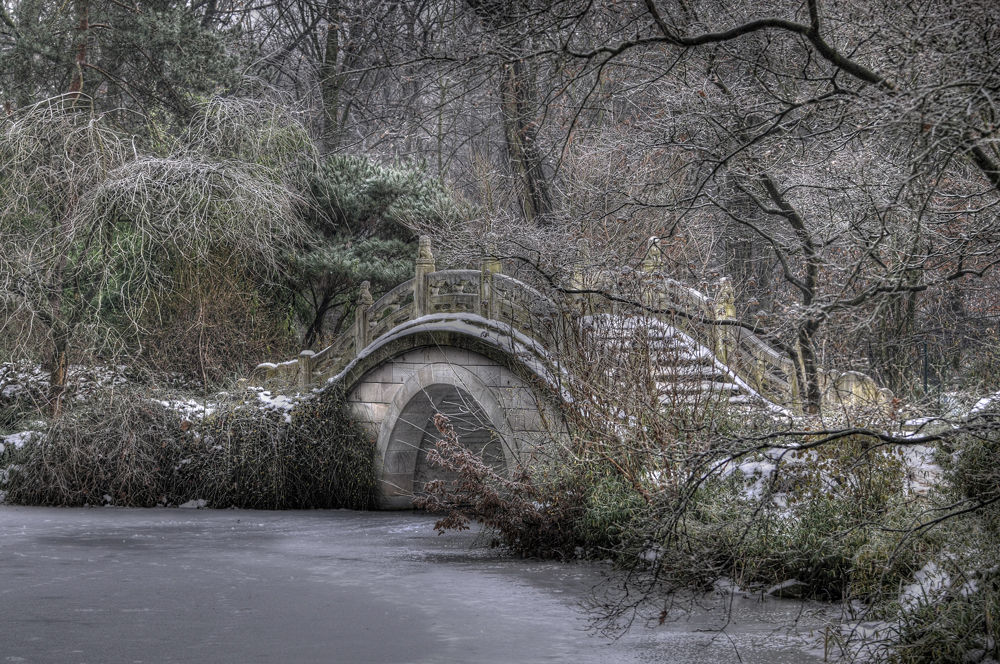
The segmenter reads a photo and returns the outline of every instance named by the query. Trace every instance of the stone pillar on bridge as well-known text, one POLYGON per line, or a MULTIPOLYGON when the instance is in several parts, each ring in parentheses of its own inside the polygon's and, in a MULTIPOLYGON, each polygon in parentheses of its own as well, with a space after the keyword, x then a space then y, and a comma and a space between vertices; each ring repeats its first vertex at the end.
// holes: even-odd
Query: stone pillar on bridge
POLYGON ((645 276, 642 282, 642 288, 641 295, 643 304, 654 309, 661 307, 664 294, 662 288, 662 278, 660 272, 662 265, 662 254, 659 244, 659 237, 648 237, 646 254, 642 263, 642 270, 645 276))
POLYGON ((436 271, 435 263, 431 247, 431 240, 429 236, 420 236, 419 242, 418 256, 415 263, 414 298, 415 317, 419 318, 430 313, 428 299, 429 294, 426 282, 426 275, 436 271))
MULTIPOLYGON (((730 277, 722 277, 715 300, 714 313, 716 320, 736 320, 735 294, 730 277)), ((732 326, 726 325, 717 325, 714 329, 715 333, 714 337, 716 341, 714 351, 718 358, 725 364, 729 363, 732 349, 736 342, 737 329, 732 326)))
POLYGON ((302 350, 299 355, 298 360, 298 381, 300 389, 306 389, 309 385, 312 379, 313 361, 314 351, 310 350, 302 350))
POLYGON ((500 261, 496 256, 496 247, 491 244, 481 261, 480 292, 479 302, 476 310, 478 314, 486 318, 490 318, 494 308, 493 301, 492 278, 494 274, 498 274, 502 272, 502 265, 500 261))
POLYGON ((662 263, 662 253, 659 244, 659 238, 655 236, 648 238, 647 245, 647 251, 642 264, 643 271, 648 274, 652 274, 660 270, 662 263))
POLYGON ((373 303, 373 299, 370 290, 370 281, 365 281, 361 284, 359 297, 355 312, 355 343, 356 353, 360 353, 371 341, 371 327, 369 317, 369 311, 373 303))

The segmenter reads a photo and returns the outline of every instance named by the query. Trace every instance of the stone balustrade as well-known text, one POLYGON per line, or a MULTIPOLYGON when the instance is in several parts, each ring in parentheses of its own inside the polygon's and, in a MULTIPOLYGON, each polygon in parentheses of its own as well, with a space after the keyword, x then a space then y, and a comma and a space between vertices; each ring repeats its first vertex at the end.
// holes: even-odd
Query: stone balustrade
MULTIPOLYGON (((414 276, 373 302, 368 281, 361 286, 352 326, 321 352, 304 351, 295 359, 278 364, 264 363, 255 368, 255 380, 305 389, 339 374, 372 342, 382 338, 404 323, 437 314, 467 314, 502 322, 548 349, 565 347, 565 328, 560 326, 582 315, 605 313, 657 316, 711 350, 721 362, 769 401, 798 410, 801 404, 799 379, 795 361, 772 347, 737 320, 732 284, 723 278, 713 299, 662 274, 659 244, 652 237, 641 269, 631 276, 640 283, 640 301, 632 304, 587 295, 574 295, 573 290, 615 293, 621 276, 574 269, 566 302, 558 303, 528 285, 501 273, 499 261, 485 260, 480 270, 436 270, 430 239, 421 236, 414 276)), ((862 374, 819 371, 825 403, 837 406, 884 405, 892 400, 892 394, 862 374)))

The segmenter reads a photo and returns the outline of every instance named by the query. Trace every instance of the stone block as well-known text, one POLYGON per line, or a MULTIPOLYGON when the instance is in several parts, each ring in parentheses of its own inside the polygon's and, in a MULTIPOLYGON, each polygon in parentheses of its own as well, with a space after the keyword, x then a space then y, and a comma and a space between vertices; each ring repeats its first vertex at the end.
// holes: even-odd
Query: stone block
POLYGON ((523 416, 523 430, 528 431, 542 431, 546 430, 545 424, 541 412, 536 408, 522 410, 523 416))
POLYGON ((358 401, 371 403, 384 401, 383 396, 382 382, 373 382, 367 378, 365 381, 356 386, 348 397, 348 401, 358 401))
POLYGON ((410 485, 412 485, 413 475, 416 465, 418 450, 413 448, 387 450, 383 466, 383 474, 387 473, 401 476, 408 475, 410 485))
POLYGON ((358 401, 356 402, 348 402, 347 406, 350 416, 356 421, 362 424, 367 423, 376 424, 380 425, 383 421, 388 410, 388 404, 365 402, 358 401))
POLYGON ((391 404, 396 395, 402 388, 402 383, 385 382, 381 384, 382 394, 381 401, 382 403, 391 404))
POLYGON ((404 496, 412 496, 413 480, 412 473, 405 474, 383 473, 381 480, 383 491, 383 495, 387 497, 404 496))
POLYGON ((487 357, 474 352, 468 352, 467 356, 466 366, 497 366, 496 362, 487 357))
POLYGON ((485 385, 490 388, 496 388, 500 386, 503 374, 503 368, 495 365, 480 365, 472 368, 473 373, 482 380, 485 385))
POLYGON ((392 382, 402 384, 409 380, 418 374, 421 365, 408 363, 394 363, 392 369, 392 382))
POLYGON ((392 364, 391 363, 384 363, 370 373, 365 378, 365 382, 380 383, 392 382, 393 380, 392 364))
POLYGON ((389 405, 385 403, 373 403, 368 405, 371 409, 372 417, 369 421, 380 424, 383 422, 388 411, 389 405))
POLYGON ((429 364, 435 363, 454 364, 460 366, 465 366, 468 362, 468 352, 461 349, 446 347, 429 347, 420 350, 423 357, 423 362, 429 364))

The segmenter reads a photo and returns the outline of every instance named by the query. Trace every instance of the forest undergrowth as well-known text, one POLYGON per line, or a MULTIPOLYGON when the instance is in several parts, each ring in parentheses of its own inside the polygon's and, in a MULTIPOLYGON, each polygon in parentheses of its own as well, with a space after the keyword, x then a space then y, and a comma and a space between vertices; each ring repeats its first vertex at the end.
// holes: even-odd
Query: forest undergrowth
POLYGON ((171 401, 151 398, 146 390, 120 386, 72 404, 53 420, 34 422, 34 430, 8 436, 0 452, 0 494, 8 504, 64 506, 105 505, 140 507, 191 505, 219 508, 274 509, 346 508, 373 509, 379 505, 373 448, 363 431, 343 413, 343 395, 333 389, 297 402, 252 390, 214 394, 210 401, 171 401))

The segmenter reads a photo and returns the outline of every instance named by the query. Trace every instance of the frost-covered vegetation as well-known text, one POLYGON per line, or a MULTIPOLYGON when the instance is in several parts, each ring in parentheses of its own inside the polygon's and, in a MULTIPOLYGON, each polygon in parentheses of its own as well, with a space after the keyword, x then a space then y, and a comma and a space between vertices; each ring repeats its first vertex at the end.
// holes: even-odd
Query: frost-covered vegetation
POLYGON ((76 505, 373 506, 371 447, 342 415, 335 393, 297 397, 249 389, 239 381, 255 364, 322 348, 350 326, 363 281, 376 297, 412 276, 417 233, 433 235, 439 268, 496 268, 529 284, 558 305, 537 324, 582 337, 546 351, 567 383, 557 398, 563 429, 510 477, 462 449, 444 421, 438 460, 463 478, 458 486, 434 485, 425 506, 444 511, 442 528, 480 520, 495 544, 519 555, 612 559, 631 593, 600 608, 606 624, 662 620, 670 592, 712 589, 839 601, 852 620, 827 638, 846 654, 897 661, 998 661, 999 402, 983 396, 1000 388, 998 272, 1000 3, 975 0, 924 2, 733 0, 496 3, 339 0, 335 3, 11 0, 0 7, 0 484, 8 502, 76 505), (674 317, 672 331, 712 318, 716 372, 738 330, 753 331, 785 365, 796 403, 768 404, 749 386, 755 366, 721 383, 686 366, 663 366, 624 329, 611 349, 591 325, 597 310, 674 317), (864 372, 894 394, 877 408, 833 407, 824 398, 825 370, 864 372), (630 287, 645 269, 699 291, 697 307, 630 287), (720 396, 735 385, 742 400, 720 396))
POLYGON ((344 415, 342 394, 334 389, 294 401, 253 391, 237 396, 224 393, 214 394, 209 402, 150 399, 146 390, 121 388, 92 395, 87 401, 72 406, 50 422, 40 422, 39 430, 5 436, 0 445, 0 488, 7 503, 62 506, 105 505, 140 507, 196 505, 215 508, 282 509, 334 508, 373 509, 379 505, 372 445, 363 432, 344 415))
POLYGON ((562 559, 581 557, 613 562, 629 592, 610 591, 600 603, 601 626, 611 629, 643 621, 654 624, 664 619, 680 593, 723 592, 835 602, 845 610, 845 622, 824 634, 827 654, 898 661, 988 661, 996 656, 997 628, 991 617, 1000 598, 996 560, 996 507, 1000 498, 995 401, 984 398, 955 419, 913 418, 860 405, 829 410, 822 416, 796 415, 753 398, 732 403, 718 394, 688 391, 686 399, 663 399, 664 390, 678 390, 670 382, 692 367, 676 358, 674 367, 658 364, 645 336, 629 335, 630 358, 604 348, 606 337, 581 358, 563 358, 567 373, 587 379, 565 383, 567 435, 534 452, 515 477, 500 474, 463 448, 447 420, 436 420, 442 439, 431 459, 460 476, 456 485, 432 484, 419 505, 443 514, 439 529, 463 528, 472 520, 484 525, 483 542, 520 555, 562 559), (669 376, 652 391, 643 376, 669 376))

